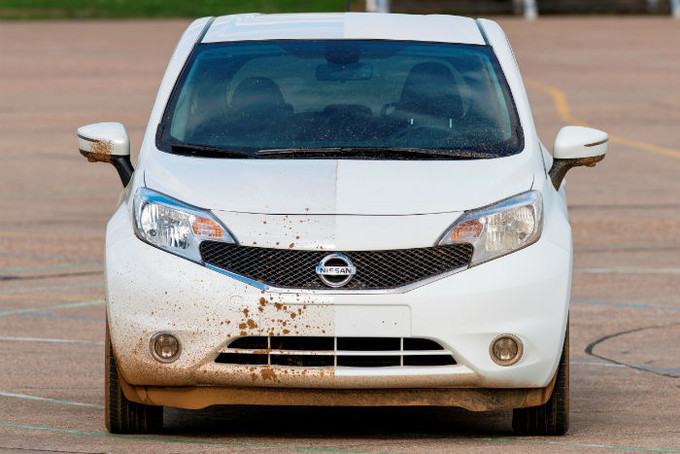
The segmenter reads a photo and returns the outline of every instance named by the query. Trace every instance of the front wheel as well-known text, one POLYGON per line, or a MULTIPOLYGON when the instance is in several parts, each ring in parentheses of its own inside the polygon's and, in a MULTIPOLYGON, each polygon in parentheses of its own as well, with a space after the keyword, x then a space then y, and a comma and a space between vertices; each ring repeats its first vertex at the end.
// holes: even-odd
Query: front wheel
POLYGON ((569 327, 567 323, 564 344, 553 392, 550 398, 545 404, 535 407, 514 409, 512 424, 515 433, 519 435, 551 435, 556 436, 563 435, 568 431, 569 425, 569 327))
POLYGON ((128 434, 135 433, 152 433, 161 430, 163 422, 163 406, 150 406, 129 401, 125 396, 121 388, 116 363, 114 358, 107 324, 105 350, 106 379, 105 418, 106 426, 110 433, 128 434))

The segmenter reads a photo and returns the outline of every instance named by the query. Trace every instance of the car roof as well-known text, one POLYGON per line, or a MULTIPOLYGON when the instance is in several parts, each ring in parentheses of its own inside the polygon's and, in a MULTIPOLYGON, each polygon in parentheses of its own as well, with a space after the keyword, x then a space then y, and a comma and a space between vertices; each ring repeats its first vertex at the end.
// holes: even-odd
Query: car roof
POLYGON ((313 14, 245 14, 225 16, 216 18, 202 39, 202 43, 245 41, 308 39, 383 40, 416 41, 485 45, 485 37, 474 19, 457 16, 443 15, 418 15, 363 13, 315 13, 313 14))

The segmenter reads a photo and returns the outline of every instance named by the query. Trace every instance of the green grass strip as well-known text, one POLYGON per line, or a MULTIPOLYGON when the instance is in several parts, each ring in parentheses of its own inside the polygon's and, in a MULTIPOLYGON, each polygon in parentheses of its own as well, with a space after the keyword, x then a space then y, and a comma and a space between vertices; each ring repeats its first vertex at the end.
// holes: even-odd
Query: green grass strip
POLYGON ((79 430, 24 425, 0 422, 0 427, 51 432, 94 437, 151 441, 186 444, 236 447, 243 448, 270 449, 279 449, 312 452, 339 453, 348 454, 390 454, 386 452, 362 451, 309 447, 298 446, 272 445, 245 443, 235 443, 214 441, 192 440, 173 438, 160 438, 145 436, 125 435, 83 431, 79 430))
MULTIPOLYGON (((211 0, 196 0, 192 1, 178 0, 118 0, 114 1, 100 0, 0 0, 0 19, 31 19, 42 18, 46 19, 89 18, 116 18, 135 17, 139 18, 166 17, 189 17, 214 16, 227 14, 257 12, 268 13, 306 12, 343 12, 346 7, 346 0, 250 0, 246 2, 239 0, 222 0, 218 2, 211 0)), ((353 0, 352 4, 355 11, 366 4, 362 0, 353 0)))

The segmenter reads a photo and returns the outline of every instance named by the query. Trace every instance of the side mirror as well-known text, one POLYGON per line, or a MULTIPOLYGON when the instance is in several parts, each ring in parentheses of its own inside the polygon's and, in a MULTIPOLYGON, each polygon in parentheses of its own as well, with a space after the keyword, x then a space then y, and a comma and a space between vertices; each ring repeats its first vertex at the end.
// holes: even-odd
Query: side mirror
POLYGON ((114 122, 106 122, 93 124, 81 127, 77 131, 77 136, 80 153, 87 158, 89 162, 106 162, 111 164, 115 167, 124 186, 127 186, 134 170, 130 160, 130 149, 129 138, 124 126, 122 124, 114 122))
POLYGON ((554 186, 558 190, 566 174, 572 167, 583 166, 594 167, 599 161, 603 160, 607 151, 609 138, 606 132, 590 128, 574 126, 568 126, 561 129, 555 140, 553 154, 554 159, 549 174, 554 186))

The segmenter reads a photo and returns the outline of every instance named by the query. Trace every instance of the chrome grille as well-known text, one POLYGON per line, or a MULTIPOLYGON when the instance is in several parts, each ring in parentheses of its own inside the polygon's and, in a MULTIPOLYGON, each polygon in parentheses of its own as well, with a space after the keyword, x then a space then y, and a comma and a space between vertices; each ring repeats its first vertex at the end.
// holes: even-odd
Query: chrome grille
POLYGON ((252 365, 271 365, 312 368, 317 367, 398 367, 441 366, 456 365, 452 354, 436 342, 428 339, 414 338, 329 337, 248 336, 240 338, 231 342, 224 351, 219 354, 215 362, 225 364, 252 365))
MULTIPOLYGON (((329 289, 320 279, 315 271, 322 259, 332 252, 322 251, 310 251, 251 247, 219 242, 203 241, 200 246, 201 255, 205 263, 230 272, 273 287, 295 289, 329 289)), ((468 244, 451 245, 426 248, 376 251, 351 251, 342 253, 350 259, 356 267, 356 274, 350 282, 341 288, 352 290, 386 289, 397 288, 436 276, 469 265, 473 250, 472 246, 468 244)))

